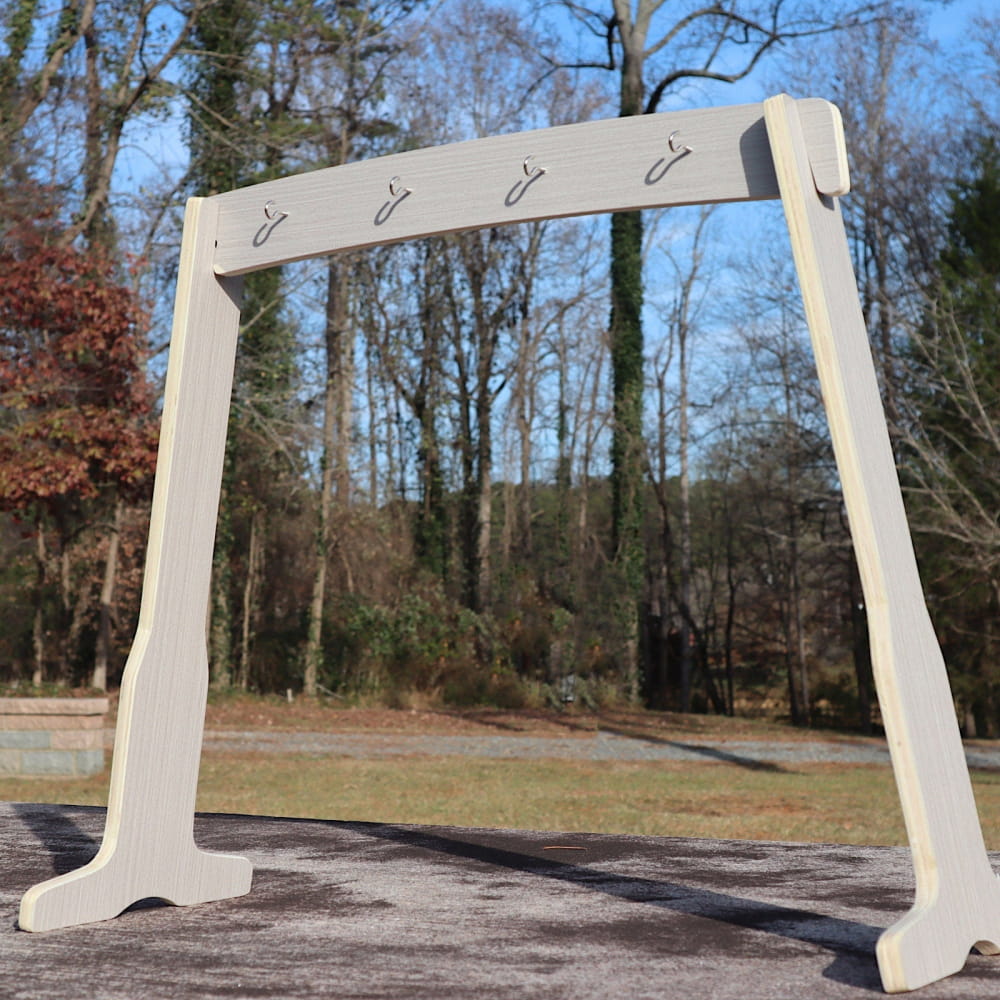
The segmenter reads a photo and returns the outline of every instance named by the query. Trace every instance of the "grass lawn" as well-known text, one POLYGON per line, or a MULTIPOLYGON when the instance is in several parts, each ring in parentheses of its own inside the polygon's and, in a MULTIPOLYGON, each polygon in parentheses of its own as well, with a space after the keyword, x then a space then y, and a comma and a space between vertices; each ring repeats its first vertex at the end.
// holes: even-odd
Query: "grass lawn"
MULTIPOLYGON (((199 811, 247 813, 348 820, 682 836, 874 844, 905 844, 905 837, 891 770, 880 766, 805 764, 752 768, 725 763, 683 764, 411 757, 368 761, 303 755, 276 756, 205 752, 197 802, 199 811)), ((0 796, 5 800, 105 805, 108 775, 88 779, 0 779, 0 796)), ((1000 772, 977 771, 973 780, 988 848, 1000 850, 1000 772)))

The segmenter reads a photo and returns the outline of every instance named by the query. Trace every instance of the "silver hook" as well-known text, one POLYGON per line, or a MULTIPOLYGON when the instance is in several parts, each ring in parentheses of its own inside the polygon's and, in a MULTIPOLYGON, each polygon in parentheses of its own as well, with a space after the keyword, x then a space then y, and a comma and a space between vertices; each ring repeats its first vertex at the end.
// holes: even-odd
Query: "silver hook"
POLYGON ((392 197, 396 197, 401 194, 406 195, 412 193, 412 189, 408 187, 401 187, 401 178, 397 175, 391 178, 389 182, 389 192, 392 197))
POLYGON ((523 170, 525 175, 530 178, 534 178, 542 175, 547 172, 547 168, 540 166, 529 167, 529 163, 534 159, 534 154, 530 154, 523 160, 523 170))
POLYGON ((280 220, 287 217, 288 213, 279 209, 273 200, 268 200, 264 206, 264 213, 266 218, 271 221, 280 220))
POLYGON ((694 151, 692 147, 686 144, 682 145, 675 144, 675 138, 680 134, 680 130, 675 130, 668 136, 668 145, 671 152, 676 153, 691 153, 694 151))

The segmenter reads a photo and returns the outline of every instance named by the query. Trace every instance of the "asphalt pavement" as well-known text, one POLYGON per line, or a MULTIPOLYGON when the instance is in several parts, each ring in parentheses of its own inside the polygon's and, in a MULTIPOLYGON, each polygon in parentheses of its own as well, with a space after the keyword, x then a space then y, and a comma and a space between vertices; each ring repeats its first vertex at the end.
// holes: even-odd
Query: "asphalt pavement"
MULTIPOLYGON (((249 895, 186 907, 161 906, 149 897, 114 920, 36 934, 16 930, 19 898, 30 885, 85 864, 94 857, 105 821, 103 808, 0 803, 0 853, 6 861, 0 895, 0 995, 6 1000, 318 1000, 864 1000, 882 997, 875 945, 883 929, 904 917, 914 898, 911 855, 905 848, 773 843, 342 822, 247 816, 197 816, 194 835, 202 849, 246 856, 256 869, 249 895)), ((1000 994, 1000 958, 972 954, 960 973, 920 989, 914 1000, 995 1000, 1000 994)), ((138 895, 148 891, 135 874, 138 895)))

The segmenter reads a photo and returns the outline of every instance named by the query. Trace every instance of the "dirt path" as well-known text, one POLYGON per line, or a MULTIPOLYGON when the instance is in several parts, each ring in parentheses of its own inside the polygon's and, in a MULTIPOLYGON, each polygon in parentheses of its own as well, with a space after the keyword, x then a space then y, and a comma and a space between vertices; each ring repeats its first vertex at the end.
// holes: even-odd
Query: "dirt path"
MULTIPOLYGON (((885 740, 832 731, 799 729, 772 721, 616 709, 600 711, 513 711, 486 708, 405 710, 341 708, 332 703, 298 697, 292 700, 239 695, 213 699, 207 710, 205 745, 206 752, 329 755, 368 759, 403 756, 463 756, 484 758, 718 762, 753 767, 793 762, 889 765, 885 740)), ((967 745, 967 758, 971 767, 1000 769, 1000 742, 977 741, 967 745)), ((107 732, 109 747, 113 742, 113 731, 107 732)))
MULTIPOLYGON (((406 756, 459 756, 501 759, 562 759, 652 762, 659 761, 698 761, 757 767, 787 763, 826 763, 890 765, 889 752, 884 742, 875 740, 715 741, 630 736, 600 731, 581 738, 550 737, 533 735, 452 735, 436 733, 363 733, 235 731, 207 730, 204 749, 209 752, 332 755, 366 759, 406 756)), ((978 747, 966 749, 970 768, 1000 768, 1000 747, 978 747)))
POLYGON ((832 743, 864 741, 855 734, 801 729, 775 721, 717 716, 645 711, 625 708, 590 711, 571 708, 564 711, 542 710, 508 710, 491 708, 399 710, 376 708, 339 708, 329 702, 297 697, 291 702, 273 697, 228 696, 210 701, 205 728, 216 731, 281 731, 371 735, 502 736, 537 737, 557 739, 589 739, 601 734, 652 740, 726 742, 734 741, 787 742, 809 742, 819 739, 832 743))

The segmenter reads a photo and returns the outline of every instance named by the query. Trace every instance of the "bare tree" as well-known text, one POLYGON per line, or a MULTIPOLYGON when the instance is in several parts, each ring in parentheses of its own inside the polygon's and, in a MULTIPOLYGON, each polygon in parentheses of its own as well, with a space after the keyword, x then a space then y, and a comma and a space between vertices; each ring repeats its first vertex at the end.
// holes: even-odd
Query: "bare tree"
MULTIPOLYGON (((583 70, 614 71, 618 81, 618 112, 622 117, 658 111, 665 98, 692 82, 733 83, 747 78, 767 54, 780 45, 824 34, 889 9, 885 2, 827 6, 818 14, 805 4, 789 5, 782 0, 732 1, 704 6, 694 2, 668 5, 659 0, 611 0, 607 5, 593 6, 566 0, 564 6, 593 42, 593 56, 551 61, 583 70)), ((638 603, 643 574, 643 462, 642 453, 643 339, 642 214, 631 212, 612 215, 610 246, 611 296, 610 331, 614 409, 612 464, 614 551, 626 591, 623 622, 630 637, 627 643, 634 675, 638 654, 638 603)))
POLYGON ((694 574, 691 507, 692 465, 691 390, 692 342, 710 282, 707 272, 705 245, 712 209, 700 209, 690 238, 683 247, 684 264, 668 251, 675 292, 664 312, 665 336, 653 356, 653 374, 657 416, 654 434, 655 454, 647 460, 647 470, 657 501, 659 520, 657 566, 652 575, 656 583, 652 601, 659 630, 659 649, 667 649, 671 635, 676 633, 679 674, 679 707, 684 713, 691 710, 691 690, 694 661, 693 650, 699 639, 693 604, 693 578, 694 574), (676 467, 668 458, 672 425, 676 424, 676 467), (673 573, 675 546, 679 547, 679 564, 673 573), (676 481, 676 532, 673 525, 675 504, 673 485, 676 481), (677 627, 671 626, 676 614, 677 627))
MULTIPOLYGON (((408 51, 409 40, 404 26, 408 5, 388 1, 341 10, 315 34, 314 50, 302 72, 308 77, 305 114, 310 118, 314 149, 324 166, 346 164, 375 140, 394 129, 382 115, 382 95, 386 77, 394 61, 408 51)), ((333 527, 337 515, 348 509, 351 491, 350 458, 354 400, 355 354, 359 332, 352 300, 351 260, 340 255, 327 261, 322 350, 326 361, 323 380, 319 502, 316 535, 316 564, 309 615, 309 626, 304 653, 303 691, 311 697, 317 693, 319 671, 323 658, 322 634, 327 585, 327 566, 332 550, 340 546, 333 527)), ((349 562, 342 560, 348 574, 348 590, 351 586, 349 562)))

